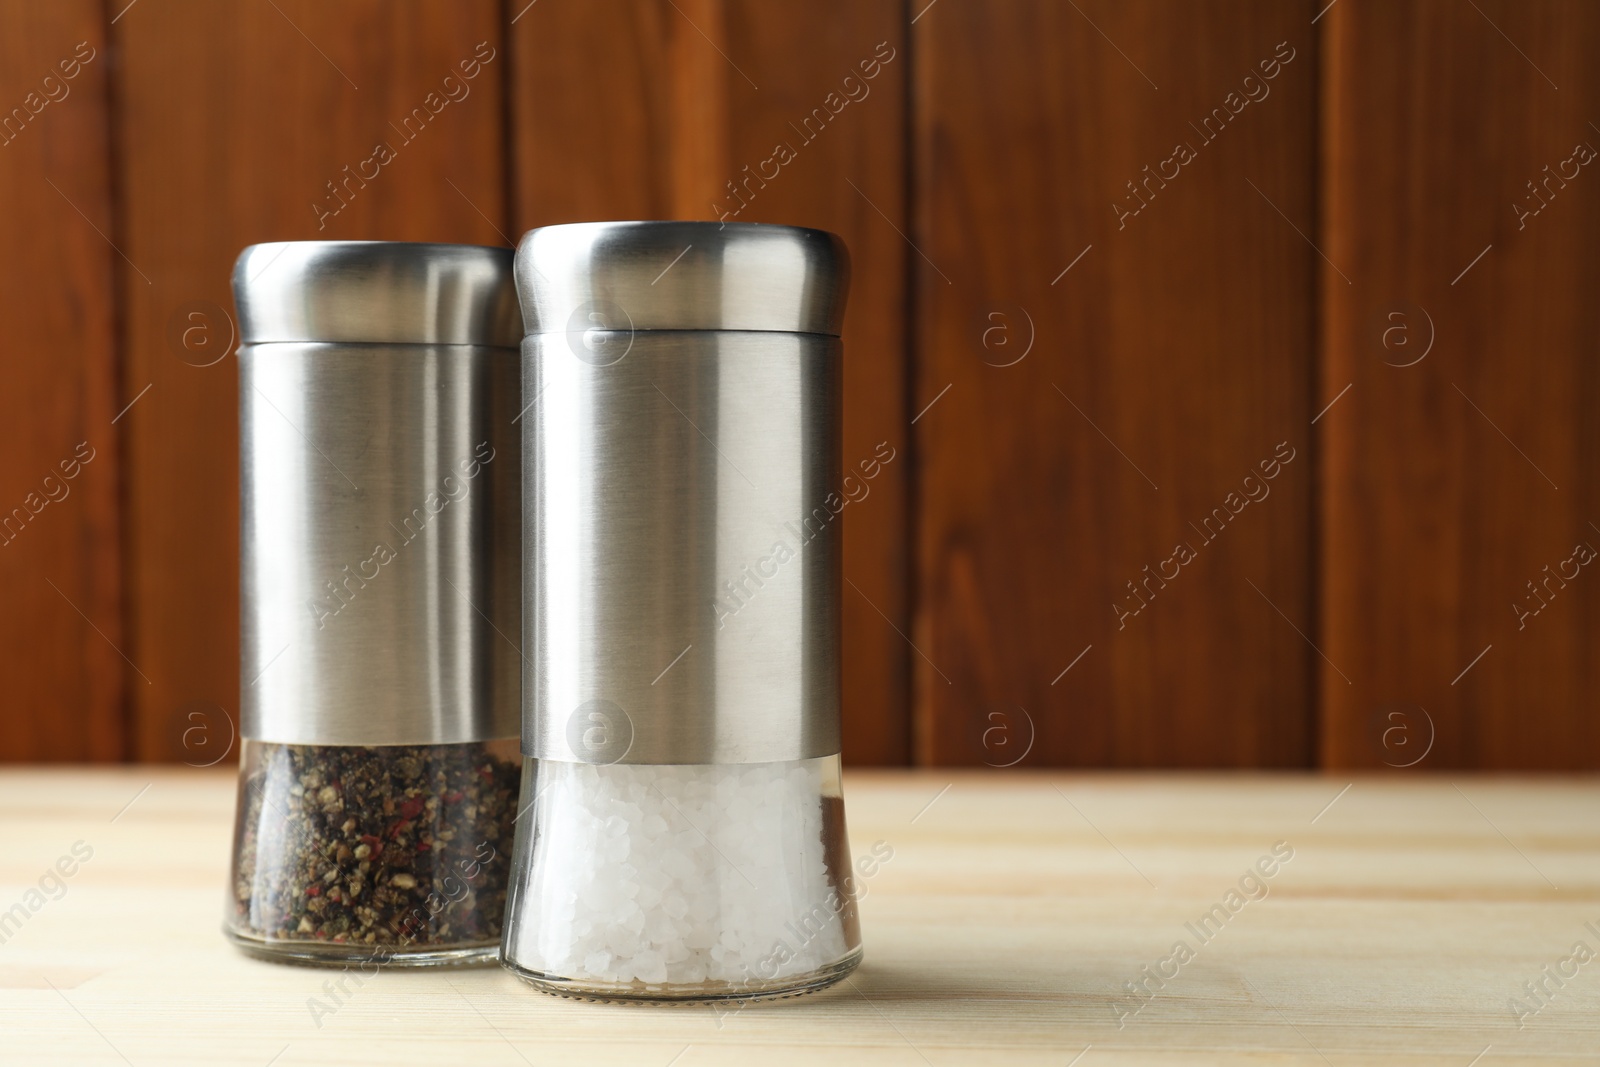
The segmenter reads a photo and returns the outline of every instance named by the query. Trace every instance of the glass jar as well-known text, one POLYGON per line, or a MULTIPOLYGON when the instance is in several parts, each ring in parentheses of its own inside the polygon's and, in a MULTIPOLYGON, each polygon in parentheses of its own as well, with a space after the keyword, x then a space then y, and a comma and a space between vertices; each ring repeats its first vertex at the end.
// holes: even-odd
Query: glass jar
POLYGON ((840 440, 841 332, 850 261, 841 240, 823 231, 746 223, 623 222, 548 226, 525 234, 516 256, 517 288, 528 333, 523 342, 524 430, 523 789, 501 964, 545 992, 611 1000, 738 1000, 806 993, 843 978, 862 956, 839 782, 841 496, 855 483, 842 468, 840 440))
POLYGON ((837 756, 807 760, 743 765, 604 765, 527 759, 519 809, 529 806, 526 830, 517 838, 503 954, 504 966, 546 993, 607 1000, 738 999, 800 994, 829 985, 853 970, 862 954, 837 756))
POLYGON ((520 371, 515 346, 521 333, 509 249, 381 242, 289 242, 253 246, 240 255, 233 278, 239 321, 241 512, 241 762, 233 862, 224 920, 224 935, 252 955, 284 962, 413 966, 493 959, 501 929, 520 774, 520 659, 511 636, 520 629, 520 371))
POLYGON ((377 957, 402 966, 493 959, 500 939, 520 775, 514 740, 429 746, 316 746, 244 741, 232 877, 233 906, 224 929, 234 943, 252 954, 314 962, 349 962, 377 957))

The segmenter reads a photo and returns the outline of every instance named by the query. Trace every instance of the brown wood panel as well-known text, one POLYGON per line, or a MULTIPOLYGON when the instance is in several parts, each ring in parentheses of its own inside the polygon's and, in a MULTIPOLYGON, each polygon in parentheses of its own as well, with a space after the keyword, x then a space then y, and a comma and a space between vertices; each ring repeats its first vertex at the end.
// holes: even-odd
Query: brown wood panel
POLYGON ((603 3, 512 5, 513 206, 517 229, 570 221, 639 218, 727 219, 820 227, 842 234, 852 253, 854 274, 845 330, 844 460, 854 470, 865 461, 876 476, 853 483, 858 499, 845 508, 844 671, 844 756, 852 763, 904 763, 909 757, 907 611, 907 450, 905 298, 905 137, 907 60, 902 5, 885 0, 814 7, 773 5, 752 0, 607 0, 603 3))
POLYGON ((1330 665, 1320 665, 1325 763, 1340 767, 1412 764, 1425 768, 1593 768, 1600 765, 1600 726, 1594 713, 1600 684, 1600 579, 1586 562, 1600 547, 1596 419, 1600 268, 1600 169, 1591 163, 1600 147, 1600 81, 1590 61, 1600 47, 1600 8, 1577 2, 1388 3, 1344 0, 1327 17, 1324 248, 1353 284, 1322 271, 1324 364, 1317 406, 1348 390, 1317 426, 1324 442, 1322 630, 1330 665))
POLYGON ((0 685, 5 693, 6 727, 0 734, 0 760, 115 760, 124 753, 121 695, 127 666, 117 648, 126 648, 120 617, 117 517, 118 444, 116 372, 113 345, 112 227, 107 82, 109 67, 101 4, 84 0, 45 4, 6 0, 0 12, 0 160, 0 352, 0 482, 0 685))
POLYGON ((1306 766, 1312 759, 1311 593, 1309 411, 1315 254, 1302 234, 1312 231, 1315 61, 1310 4, 1231 0, 1189 5, 1079 0, 1075 5, 945 0, 918 13, 913 29, 917 205, 915 214, 917 574, 914 685, 922 762, 1107 766, 1306 766))
POLYGON ((212 327, 212 348, 185 349, 180 338, 197 301, 229 309, 232 260, 250 242, 292 239, 390 239, 502 244, 505 216, 502 8, 495 0, 439 5, 283 0, 220 5, 199 0, 164 0, 130 7, 113 27, 121 63, 116 86, 125 262, 120 277, 126 303, 127 391, 149 390, 123 420, 127 435, 126 544, 130 653, 152 683, 134 688, 135 754, 144 759, 183 759, 189 709, 214 707, 233 715, 238 701, 238 483, 236 366, 231 358, 198 367, 226 347, 229 325, 218 309, 193 325, 212 327), (355 168, 376 157, 378 177, 362 182, 355 168))

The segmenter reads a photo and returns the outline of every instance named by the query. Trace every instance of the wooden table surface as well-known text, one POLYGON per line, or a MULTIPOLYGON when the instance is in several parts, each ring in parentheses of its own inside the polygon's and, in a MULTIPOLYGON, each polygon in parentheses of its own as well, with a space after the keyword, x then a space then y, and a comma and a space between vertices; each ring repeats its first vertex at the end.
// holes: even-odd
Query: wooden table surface
POLYGON ((540 995, 496 968, 379 973, 318 1026, 307 1005, 329 974, 253 961, 230 949, 218 932, 231 834, 233 775, 217 771, 124 769, 0 771, 0 914, 14 905, 75 847, 93 853, 0 948, 0 1063, 101 1064, 562 1064, 680 1067, 757 1062, 898 1065, 1191 1063, 1493 1065, 1546 1058, 1600 1062, 1600 943, 1600 784, 1593 779, 1050 774, 850 772, 845 797, 854 853, 886 841, 894 856, 868 883, 862 911, 867 960, 851 980, 815 996, 751 1006, 722 1018, 709 1009, 591 1005, 540 995), (1123 984, 1143 981, 1151 993, 1131 995, 1123 984), (1533 1001, 1524 981, 1550 991, 1533 1001))

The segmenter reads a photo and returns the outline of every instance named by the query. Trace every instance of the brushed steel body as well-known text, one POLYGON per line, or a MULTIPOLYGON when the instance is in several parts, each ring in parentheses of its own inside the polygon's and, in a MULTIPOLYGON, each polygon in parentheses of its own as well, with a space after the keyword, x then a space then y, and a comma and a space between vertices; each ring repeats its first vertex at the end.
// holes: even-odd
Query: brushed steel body
POLYGON ((531 422, 524 436, 524 753, 535 758, 594 763, 679 764, 748 763, 809 759, 839 753, 841 521, 840 447, 841 327, 849 260, 839 239, 820 231, 746 224, 616 223, 549 227, 526 235, 517 255, 518 288, 530 334, 523 344, 523 388, 531 422))
POLYGON ((836 416, 840 382, 840 341, 808 334, 687 332, 638 333, 625 360, 600 369, 572 356, 562 335, 531 336, 525 344, 524 381, 538 412, 524 444, 527 565, 524 747, 529 756, 600 763, 702 764, 807 759, 839 752, 839 649, 840 521, 828 502, 840 489, 836 416))
POLYGON ((240 348, 241 572, 241 736, 250 739, 296 744, 355 745, 443 744, 516 736, 520 727, 520 521, 521 515, 520 368, 516 348, 428 338, 505 340, 504 296, 511 288, 508 250, 308 243, 289 248, 262 270, 273 246, 256 246, 241 255, 234 277, 244 343, 240 348), (362 343, 350 339, 370 317, 371 333, 409 338, 408 343, 362 343), (285 333, 334 336, 337 343, 278 340, 285 333), (408 304, 401 326, 385 316, 408 304))

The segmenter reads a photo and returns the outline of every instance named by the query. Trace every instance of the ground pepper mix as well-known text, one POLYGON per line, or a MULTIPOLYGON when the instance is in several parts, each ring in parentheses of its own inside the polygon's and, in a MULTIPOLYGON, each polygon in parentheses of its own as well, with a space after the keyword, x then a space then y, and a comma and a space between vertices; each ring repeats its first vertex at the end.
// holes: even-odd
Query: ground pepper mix
POLYGON ((520 764, 494 757, 484 743, 393 747, 303 746, 251 742, 245 756, 230 926, 244 938, 400 947, 413 952, 496 943, 500 937, 520 778, 520 764))

